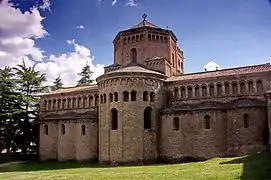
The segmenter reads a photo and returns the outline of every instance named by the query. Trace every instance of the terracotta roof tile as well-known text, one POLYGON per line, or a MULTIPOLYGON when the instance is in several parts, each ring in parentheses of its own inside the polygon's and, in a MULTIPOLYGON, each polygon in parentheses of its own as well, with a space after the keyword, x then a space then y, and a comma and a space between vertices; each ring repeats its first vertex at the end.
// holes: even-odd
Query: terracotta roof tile
POLYGON ((139 28, 142 27, 146 27, 159 28, 159 27, 151 23, 146 20, 141 21, 139 24, 138 24, 132 27, 131 29, 139 28))
POLYGON ((234 68, 224 69, 220 70, 203 72, 195 73, 185 74, 178 76, 174 76, 167 79, 167 81, 176 81, 183 80, 200 79, 216 77, 224 76, 237 75, 254 73, 265 72, 271 71, 271 67, 270 63, 266 63, 266 64, 255 65, 251 66, 238 67, 234 68))
POLYGON ((43 94, 44 95, 50 95, 64 93, 68 93, 78 91, 82 91, 96 89, 98 88, 96 84, 94 85, 78 86, 71 87, 67 87, 53 91, 43 94))

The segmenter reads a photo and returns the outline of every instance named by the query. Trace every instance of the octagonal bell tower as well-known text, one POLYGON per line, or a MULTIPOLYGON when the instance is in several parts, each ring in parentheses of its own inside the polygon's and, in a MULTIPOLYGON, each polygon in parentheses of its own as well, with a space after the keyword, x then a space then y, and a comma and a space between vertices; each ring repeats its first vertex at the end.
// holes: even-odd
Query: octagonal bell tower
POLYGON ((163 29, 151 23, 146 20, 147 15, 144 13, 142 21, 128 30, 120 31, 117 35, 113 41, 114 47, 114 66, 126 66, 132 64, 137 64, 153 70, 164 74, 167 76, 178 75, 184 73, 184 59, 183 52, 177 45, 178 40, 172 31, 167 29, 163 29))

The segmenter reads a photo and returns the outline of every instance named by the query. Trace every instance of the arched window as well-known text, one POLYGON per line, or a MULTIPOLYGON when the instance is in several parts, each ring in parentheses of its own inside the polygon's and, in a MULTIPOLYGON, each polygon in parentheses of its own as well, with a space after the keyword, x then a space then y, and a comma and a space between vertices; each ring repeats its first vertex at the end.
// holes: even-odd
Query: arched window
POLYGON ((214 85, 210 84, 212 85, 209 85, 209 94, 212 98, 214 95, 214 85))
POLYGON ((129 100, 129 92, 125 91, 123 93, 123 100, 124 102, 128 102, 129 100))
POLYGON ((77 103, 77 108, 80 108, 81 106, 81 97, 79 97, 77 103))
POLYGON ((183 62, 181 62, 181 69, 183 70, 184 69, 183 64, 183 62))
POLYGON ((200 97, 200 93, 199 86, 196 86, 195 89, 195 97, 198 98, 200 97))
POLYGON ((241 94, 245 94, 246 92, 246 86, 245 82, 241 82, 240 85, 240 90, 241 94))
POLYGON ((204 115, 204 129, 210 129, 211 124, 210 123, 210 118, 207 114, 205 117, 204 115))
POLYGON ((113 102, 113 94, 111 92, 109 95, 109 101, 112 102, 113 102))
POLYGON ((48 110, 51 110, 51 105, 52 103, 50 99, 48 102, 48 110))
POLYGON ((150 95, 150 102, 154 102, 155 97, 155 93, 153 92, 151 92, 150 95))
POLYGON ((146 107, 144 111, 144 129, 151 129, 152 123, 151 124, 152 118, 151 119, 152 116, 152 108, 150 107, 146 107))
POLYGON ((185 91, 185 87, 182 87, 181 90, 181 97, 183 100, 186 96, 185 91))
POLYGON ((249 118, 248 114, 245 113, 243 116, 244 126, 244 128, 249 128, 249 118))
POLYGON ((173 69, 175 66, 175 60, 173 52, 172 54, 172 59, 173 69))
POLYGON ((192 87, 188 87, 188 98, 193 98, 193 94, 192 87))
POLYGON ((131 51, 132 63, 136 63, 137 61, 137 50, 134 48, 132 48, 131 51))
POLYGON ((238 88, 237 83, 233 83, 232 86, 233 95, 237 95, 238 93, 238 88))
POLYGON ((118 128, 118 112, 116 108, 112 108, 114 109, 111 109, 111 129, 113 130, 117 130, 118 128))
POLYGON ((106 99, 106 94, 103 95, 104 104, 106 104, 107 100, 106 99))
POLYGON ((83 135, 83 137, 86 133, 86 129, 85 125, 82 125, 81 128, 81 135, 83 135))
POLYGON ((148 101, 148 93, 149 92, 145 91, 143 93, 143 101, 148 101))
POLYGON ((217 96, 222 96, 222 85, 221 84, 217 84, 217 96))
POLYGON ((204 84, 202 87, 202 97, 206 97, 207 95, 207 88, 204 84))
POLYGON ((93 96, 89 96, 88 99, 89 97, 89 107, 92 107, 93 105, 93 96))
POLYGON ((44 134, 47 135, 48 135, 48 125, 44 125, 44 134))
POLYGON ((136 101, 136 93, 137 95, 136 91, 132 91, 131 94, 131 101, 136 101))
POLYGON ((226 97, 228 95, 230 95, 230 87, 229 83, 226 83, 224 84, 225 88, 225 93, 226 97))
POLYGON ((44 110, 47 110, 47 102, 48 101, 44 100, 44 110))
POLYGON ((248 87, 249 93, 254 93, 254 86, 253 81, 249 81, 248 83, 248 87))
POLYGON ((116 92, 114 92, 114 101, 117 102, 118 102, 118 93, 116 92))
POLYGON ((61 134, 64 135, 65 135, 66 131, 65 130, 65 125, 63 123, 61 126, 61 134))
POLYGON ((56 108, 56 100, 53 100, 53 110, 57 109, 56 108))
POLYGON ((58 109, 61 109, 61 99, 58 99, 58 109))
POLYGON ((99 96, 97 94, 95 97, 95 106, 98 106, 99 102, 99 96))
POLYGON ((175 131, 179 131, 179 118, 177 117, 176 116, 173 120, 173 130, 175 131))
POLYGON ((66 99, 63 99, 62 104, 62 109, 66 109, 66 99))
POLYGON ((87 97, 83 97, 83 108, 86 108, 87 101, 87 97))
POLYGON ((71 107, 71 100, 72 99, 68 98, 67 109, 70 109, 71 107))
POLYGON ((100 104, 103 104, 103 95, 100 95, 100 104))
POLYGON ((174 99, 176 99, 177 100, 179 95, 179 91, 177 87, 175 87, 174 90, 174 99))
POLYGON ((76 106, 76 100, 75 96, 72 100, 72 108, 75 108, 76 106))
POLYGON ((263 84, 261 80, 258 80, 256 83, 257 88, 257 92, 260 93, 264 92, 263 91, 263 84))

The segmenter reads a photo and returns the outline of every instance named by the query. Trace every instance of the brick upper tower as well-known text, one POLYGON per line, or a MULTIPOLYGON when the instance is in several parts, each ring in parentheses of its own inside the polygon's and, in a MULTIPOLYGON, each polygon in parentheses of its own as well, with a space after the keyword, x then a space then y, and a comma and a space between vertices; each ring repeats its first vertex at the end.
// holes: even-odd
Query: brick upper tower
POLYGON ((135 64, 143 66, 143 67, 157 71, 169 76, 181 74, 183 73, 183 53, 177 45, 177 38, 171 30, 163 29, 147 21, 146 18, 147 17, 144 13, 143 19, 140 23, 134 26, 130 29, 119 32, 113 41, 114 47, 114 65, 123 66, 135 65, 135 64))

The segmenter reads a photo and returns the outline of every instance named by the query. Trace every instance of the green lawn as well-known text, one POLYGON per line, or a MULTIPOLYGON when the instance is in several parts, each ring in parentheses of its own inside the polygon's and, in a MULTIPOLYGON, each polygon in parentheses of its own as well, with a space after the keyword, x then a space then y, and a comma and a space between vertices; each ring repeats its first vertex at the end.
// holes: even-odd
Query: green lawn
POLYGON ((49 180, 62 179, 93 179, 97 180, 116 179, 166 179, 170 180, 177 179, 182 179, 186 180, 191 179, 227 179, 231 180, 235 179, 254 180, 258 180, 271 179, 271 154, 260 154, 256 155, 233 158, 218 158, 209 160, 204 162, 168 165, 129 166, 127 167, 99 167, 98 165, 87 163, 65 162, 59 163, 55 162, 31 163, 11 165, 9 168, 0 168, 0 179, 17 180, 23 179, 32 180, 45 179, 49 180))

